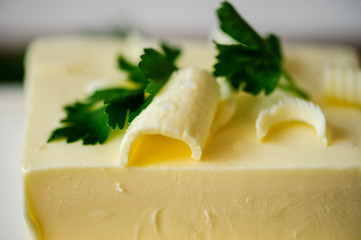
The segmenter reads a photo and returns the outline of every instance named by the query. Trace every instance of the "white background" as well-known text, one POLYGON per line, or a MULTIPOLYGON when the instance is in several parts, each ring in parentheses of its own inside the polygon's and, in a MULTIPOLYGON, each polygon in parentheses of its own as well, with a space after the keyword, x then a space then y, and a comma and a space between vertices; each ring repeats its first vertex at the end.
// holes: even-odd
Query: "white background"
MULTIPOLYGON (((174 1, 156 0, 152 1, 130 0, 126 1, 106 0, 102 1, 68 0, 59 1, 41 0, 0 0, 0 51, 15 51, 24 47, 30 40, 39 35, 48 34, 61 34, 82 31, 103 31, 126 27, 134 27, 148 34, 160 36, 207 37, 210 30, 216 26, 215 9, 219 6, 220 2, 216 0, 192 0, 174 1)), ((277 33, 285 40, 339 42, 352 44, 361 48, 361 0, 326 0, 304 1, 280 0, 268 1, 248 0, 246 1, 232 1, 243 16, 258 30, 263 33, 270 31, 277 33)), ((23 98, 21 85, 6 85, 0 83, 0 240, 11 240, 24 239, 24 232, 20 178, 18 169, 20 158, 23 128, 23 98)))
MULTIPOLYGON (((142 0, 64 0, 60 1, 44 0, 0 0, 0 49, 22 46, 31 39, 38 35, 82 31, 112 29, 127 26, 134 27, 150 34, 159 36, 189 36, 204 37, 208 35, 210 29, 216 26, 215 10, 221 3, 217 0, 154 0, 150 1, 142 0)), ((258 0, 234 0, 232 1, 243 17, 250 21, 255 28, 264 33, 270 31, 275 32, 285 39, 328 41, 344 42, 361 45, 361 0, 315 0, 311 1, 277 0, 270 1, 258 0)))
POLYGON ((18 240, 25 239, 25 230, 22 201, 21 182, 19 171, 19 166, 21 155, 21 150, 23 130, 23 119, 24 115, 23 106, 23 92, 20 85, 4 85, 0 85, 0 240, 18 240))

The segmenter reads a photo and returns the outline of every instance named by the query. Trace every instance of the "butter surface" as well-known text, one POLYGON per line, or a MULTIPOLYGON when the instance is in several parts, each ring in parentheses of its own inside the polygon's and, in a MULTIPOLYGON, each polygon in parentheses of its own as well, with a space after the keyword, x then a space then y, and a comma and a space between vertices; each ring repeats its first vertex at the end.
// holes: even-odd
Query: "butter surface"
MULTIPOLYGON (((143 46, 139 43, 108 39, 92 39, 81 37, 39 39, 33 44, 27 56, 27 132, 21 169, 23 174, 27 214, 34 232, 42 239, 262 239, 361 239, 361 233, 361 127, 361 109, 324 104, 319 96, 323 64, 329 60, 342 58, 357 63, 356 53, 352 49, 329 46, 313 46, 299 45, 286 47, 286 66, 299 84, 311 93, 311 97, 323 110, 331 136, 329 146, 325 148, 315 137, 314 129, 304 124, 294 123, 273 128, 263 143, 256 139, 255 122, 258 112, 285 96, 280 91, 268 98, 253 97, 243 94, 237 96, 237 109, 234 117, 227 125, 208 139, 200 162, 184 156, 175 158, 165 157, 156 161, 147 161, 147 154, 142 155, 145 160, 130 162, 124 167, 119 167, 118 156, 122 133, 115 133, 105 145, 84 146, 79 143, 67 144, 63 141, 46 144, 47 137, 63 115, 62 106, 85 96, 86 86, 102 79, 125 79, 125 75, 116 68, 116 56, 121 53, 136 61, 143 46)), ((202 42, 185 42, 184 53, 180 60, 181 67, 195 66, 211 70, 214 57, 213 47, 202 42)))

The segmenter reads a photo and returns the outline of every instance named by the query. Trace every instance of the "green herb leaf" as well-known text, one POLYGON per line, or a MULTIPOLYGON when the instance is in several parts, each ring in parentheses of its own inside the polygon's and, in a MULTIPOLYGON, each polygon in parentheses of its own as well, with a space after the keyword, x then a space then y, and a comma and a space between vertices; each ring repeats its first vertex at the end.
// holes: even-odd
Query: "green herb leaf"
POLYGON ((145 91, 151 94, 156 94, 162 87, 167 81, 173 72, 178 69, 175 65, 175 61, 180 54, 180 50, 175 48, 171 48, 163 43, 162 46, 163 53, 157 51, 153 49, 144 49, 144 53, 141 57, 141 60, 138 66, 149 80, 148 84, 145 91))
MULTIPOLYGON (((224 76, 235 90, 239 90, 241 88, 246 92, 256 95, 263 91, 268 95, 272 93, 279 86, 280 78, 286 76, 282 66, 282 54, 280 42, 276 35, 271 34, 263 38, 240 16, 230 3, 224 1, 221 6, 217 11, 218 18, 220 23, 220 28, 231 37, 239 43, 227 45, 215 43, 218 53, 217 57, 217 62, 214 66, 214 76, 224 76)), ((307 99, 307 95, 295 85, 291 77, 287 75, 287 84, 279 87, 307 99)))
POLYGON ((128 73, 129 81, 137 84, 137 88, 133 89, 125 88, 113 88, 98 90, 91 95, 83 102, 77 102, 64 108, 67 116, 61 122, 63 126, 54 130, 48 140, 50 142, 64 137, 68 143, 82 140, 84 145, 89 144, 104 143, 113 129, 117 128, 121 129, 125 128, 127 122, 129 125, 151 102, 157 93, 167 81, 174 70, 176 70, 175 61, 180 54, 180 50, 169 46, 163 43, 161 47, 163 54, 153 49, 145 49, 140 61, 139 67, 130 63, 122 55, 118 59, 118 67, 128 73))
POLYGON ((92 103, 86 103, 76 102, 75 104, 67 106, 64 109, 67 115, 67 117, 60 121, 66 126, 54 130, 48 140, 48 142, 61 138, 67 138, 67 143, 71 143, 82 139, 84 144, 90 144, 103 143, 108 137, 109 133, 111 129, 107 124, 108 119, 105 113, 105 109, 106 108, 102 107, 95 109, 92 103))
POLYGON ((97 91, 89 98, 96 101, 99 100, 103 101, 105 107, 105 111, 108 115, 108 125, 114 130, 118 125, 119 129, 123 129, 127 120, 128 111, 131 112, 135 111, 137 108, 141 106, 144 100, 144 87, 137 89, 129 89, 119 88, 100 90, 97 91))
POLYGON ((171 62, 174 66, 174 64, 176 60, 179 56, 181 52, 180 53, 180 49, 172 47, 171 47, 167 44, 164 42, 163 41, 161 45, 162 51, 163 51, 165 56, 169 62, 171 62))
POLYGON ((142 104, 142 105, 133 111, 130 112, 128 120, 128 124, 130 124, 143 110, 147 108, 150 103, 151 103, 154 98, 155 95, 151 95, 147 97, 142 104))
POLYGON ((131 89, 113 88, 111 89, 99 90, 93 94, 84 102, 77 102, 74 104, 65 107, 66 117, 61 122, 66 126, 54 130, 47 142, 49 142, 61 138, 66 138, 68 143, 83 139, 83 144, 90 144, 103 143, 107 139, 111 129, 115 129, 118 125, 119 129, 123 129, 127 120, 128 112, 133 112, 144 102, 144 89, 131 89))
POLYGON ((118 59, 118 67, 123 70, 127 72, 130 80, 136 83, 144 84, 145 86, 148 82, 148 79, 147 79, 142 71, 139 67, 128 62, 123 56, 119 56, 118 59))
POLYGON ((221 30, 230 36, 235 40, 249 47, 253 48, 253 47, 257 48, 263 45, 263 40, 261 36, 241 17, 230 3, 225 1, 226 2, 222 2, 221 7, 217 11, 218 18, 220 23, 221 30))
POLYGON ((227 45, 215 44, 219 52, 217 58, 218 62, 215 65, 215 69, 214 76, 225 76, 230 82, 234 89, 238 90, 242 86, 244 91, 249 92, 255 95, 264 89, 266 94, 266 95, 272 92, 277 85, 281 74, 280 59, 272 56, 272 52, 265 51, 262 49, 251 49, 243 45, 227 45))

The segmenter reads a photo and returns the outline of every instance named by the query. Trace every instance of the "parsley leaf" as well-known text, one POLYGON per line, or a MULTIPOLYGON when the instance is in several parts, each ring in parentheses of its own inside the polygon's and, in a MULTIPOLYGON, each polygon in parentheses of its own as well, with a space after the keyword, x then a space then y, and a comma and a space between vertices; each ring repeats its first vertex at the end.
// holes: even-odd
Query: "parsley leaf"
POLYGON ((104 143, 108 137, 111 131, 117 128, 122 129, 126 128, 126 123, 130 124, 151 102, 157 93, 168 80, 172 73, 176 70, 175 61, 180 54, 180 50, 169 46, 164 43, 161 45, 162 53, 152 49, 145 49, 140 61, 139 66, 131 64, 122 56, 118 56, 118 67, 128 73, 129 81, 137 84, 137 87, 132 89, 126 88, 111 88, 98 90, 81 102, 79 101, 65 107, 66 117, 60 121, 64 125, 56 129, 52 132, 48 140, 50 142, 64 137, 68 143, 82 140, 84 145, 100 143, 104 143))
POLYGON ((261 36, 254 30, 251 27, 246 21, 241 18, 241 17, 233 7, 231 4, 225 1, 222 5, 217 11, 218 18, 220 22, 220 26, 221 30, 230 36, 237 41, 252 48, 257 48, 263 45, 263 40, 261 36))
POLYGON ((128 112, 134 112, 137 108, 141 106, 144 100, 144 88, 134 89, 116 88, 112 89, 98 90, 89 98, 94 101, 99 100, 104 101, 105 111, 108 115, 108 125, 114 130, 118 125, 119 129, 123 129, 127 120, 127 116, 128 112))
POLYGON ((246 92, 256 95, 263 91, 268 95, 272 93, 276 87, 289 91, 303 98, 308 98, 307 94, 305 93, 296 86, 291 78, 282 67, 282 52, 280 42, 276 35, 271 34, 263 38, 240 16, 231 4, 225 1, 217 11, 217 15, 219 20, 222 31, 237 41, 237 44, 233 44, 227 45, 214 42, 218 51, 217 62, 214 66, 214 73, 215 77, 224 76, 235 90, 239 90, 241 88, 246 92), (280 85, 281 76, 286 81, 280 85))
POLYGON ((67 143, 71 143, 83 139, 83 144, 90 144, 103 143, 108 137, 111 128, 107 124, 107 116, 105 113, 105 108, 103 107, 97 109, 93 109, 93 103, 86 103, 76 102, 75 104, 67 106, 64 109, 68 117, 60 121, 66 126, 54 130, 48 140, 48 142, 61 138, 67 138, 67 143))
POLYGON ((142 71, 139 67, 128 62, 123 56, 119 56, 118 59, 118 67, 123 70, 127 72, 128 74, 129 79, 134 82, 137 83, 145 85, 148 83, 148 79, 147 79, 142 71))
POLYGON ((174 64, 181 52, 179 48, 171 47, 165 43, 161 43, 161 49, 163 53, 157 51, 153 49, 144 49, 144 54, 140 56, 141 60, 138 65, 144 74, 148 79, 148 83, 145 89, 146 94, 147 92, 147 97, 141 106, 137 109, 129 114, 129 123, 131 123, 135 117, 151 103, 153 99, 159 91, 165 84, 168 80, 173 72, 179 68, 174 64))
POLYGON ((167 59, 170 62, 174 64, 176 60, 179 56, 181 52, 179 48, 171 47, 170 46, 163 42, 161 45, 161 48, 164 53, 164 55, 167 59))
POLYGON ((143 103, 144 97, 144 88, 136 89, 110 88, 112 89, 107 89, 96 91, 83 102, 77 102, 72 105, 68 105, 64 109, 66 113, 66 117, 60 121, 66 126, 54 130, 47 142, 66 137, 68 143, 74 142, 83 139, 83 144, 85 145, 89 144, 104 143, 108 137, 111 130, 116 128, 123 129, 127 120, 128 112, 133 112, 143 103))
POLYGON ((235 90, 237 90, 242 86, 244 91, 249 92, 255 95, 264 89, 267 94, 271 93, 277 85, 281 74, 280 59, 274 57, 270 57, 271 53, 262 49, 251 49, 243 45, 228 45, 216 44, 219 53, 217 57, 218 61, 215 66, 214 76, 224 76, 228 79, 235 90))
POLYGON ((175 48, 171 48, 163 43, 161 47, 163 52, 163 54, 153 49, 148 48, 144 49, 144 53, 141 57, 141 60, 139 64, 139 67, 147 78, 148 78, 149 82, 146 88, 145 92, 152 94, 156 94, 162 87, 166 82, 173 72, 178 69, 175 65, 175 61, 180 54, 180 50, 175 48))

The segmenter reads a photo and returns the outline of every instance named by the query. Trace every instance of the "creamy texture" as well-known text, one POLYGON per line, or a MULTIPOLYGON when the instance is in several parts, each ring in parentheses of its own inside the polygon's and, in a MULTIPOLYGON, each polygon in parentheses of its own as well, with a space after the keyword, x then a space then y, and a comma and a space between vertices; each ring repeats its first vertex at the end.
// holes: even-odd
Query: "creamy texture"
POLYGON ((331 63, 326 65, 324 70, 323 79, 323 94, 326 98, 335 99, 352 103, 357 104, 361 107, 361 70, 359 66, 351 64, 346 62, 347 63, 331 63))
POLYGON ((42 239, 226 239, 360 239, 361 233, 360 224, 361 214, 360 193, 361 174, 359 169, 350 167, 341 169, 327 168, 301 169, 238 169, 142 168, 129 167, 121 168, 71 168, 32 172, 25 178, 29 201, 29 212, 37 219, 42 239))
MULTIPOLYGON (((176 140, 181 141, 188 145, 191 151, 191 159, 200 160, 203 148, 207 139, 216 111, 219 100, 219 87, 214 77, 205 70, 193 67, 184 68, 174 72, 166 84, 160 91, 146 109, 145 109, 134 119, 132 123, 126 131, 120 147, 120 166, 124 166, 129 161, 131 153, 131 146, 135 152, 133 145, 142 138, 143 145, 149 143, 151 147, 154 144, 151 137, 142 137, 145 135, 161 135, 165 137, 170 141, 176 140)), ((138 147, 141 152, 150 153, 138 147)))
POLYGON ((286 98, 281 100, 270 108, 263 110, 260 112, 256 121, 257 137, 260 140, 265 137, 267 133, 272 126, 276 124, 280 124, 286 122, 299 121, 308 124, 314 128, 317 134, 317 138, 320 139, 327 147, 326 125, 326 121, 323 113, 321 109, 316 105, 312 102, 297 98, 286 98))
MULTIPOLYGON (((139 41, 122 41, 114 39, 92 39, 81 37, 39 39, 33 44, 27 56, 27 131, 21 168, 23 173, 27 215, 32 231, 42 239, 361 239, 361 151, 361 112, 359 108, 323 103, 319 94, 321 86, 320 80, 324 63, 333 59, 343 58, 357 63, 356 53, 351 49, 341 47, 296 45, 286 47, 286 66, 302 88, 306 88, 325 115, 330 138, 327 148, 315 138, 314 129, 303 123, 293 123, 272 127, 263 142, 257 141, 255 123, 259 111, 270 106, 285 95, 279 92, 266 99, 262 96, 253 97, 243 94, 236 96, 237 111, 229 123, 208 138, 200 161, 189 158, 191 152, 182 146, 178 147, 158 136, 151 136, 154 146, 146 146, 136 161, 131 161, 124 167, 119 166, 118 155, 123 133, 115 132, 105 145, 84 146, 80 143, 68 144, 61 140, 46 145, 48 136, 63 116, 62 106, 86 95, 86 86, 101 79, 124 79, 125 75, 115 68, 117 53, 122 53, 135 61, 143 46, 139 41), (163 147, 164 141, 170 147, 178 149, 175 155, 151 153, 151 149, 163 147)), ((202 42, 186 42, 184 53, 180 60, 181 67, 194 66, 212 70, 214 47, 202 42)))

